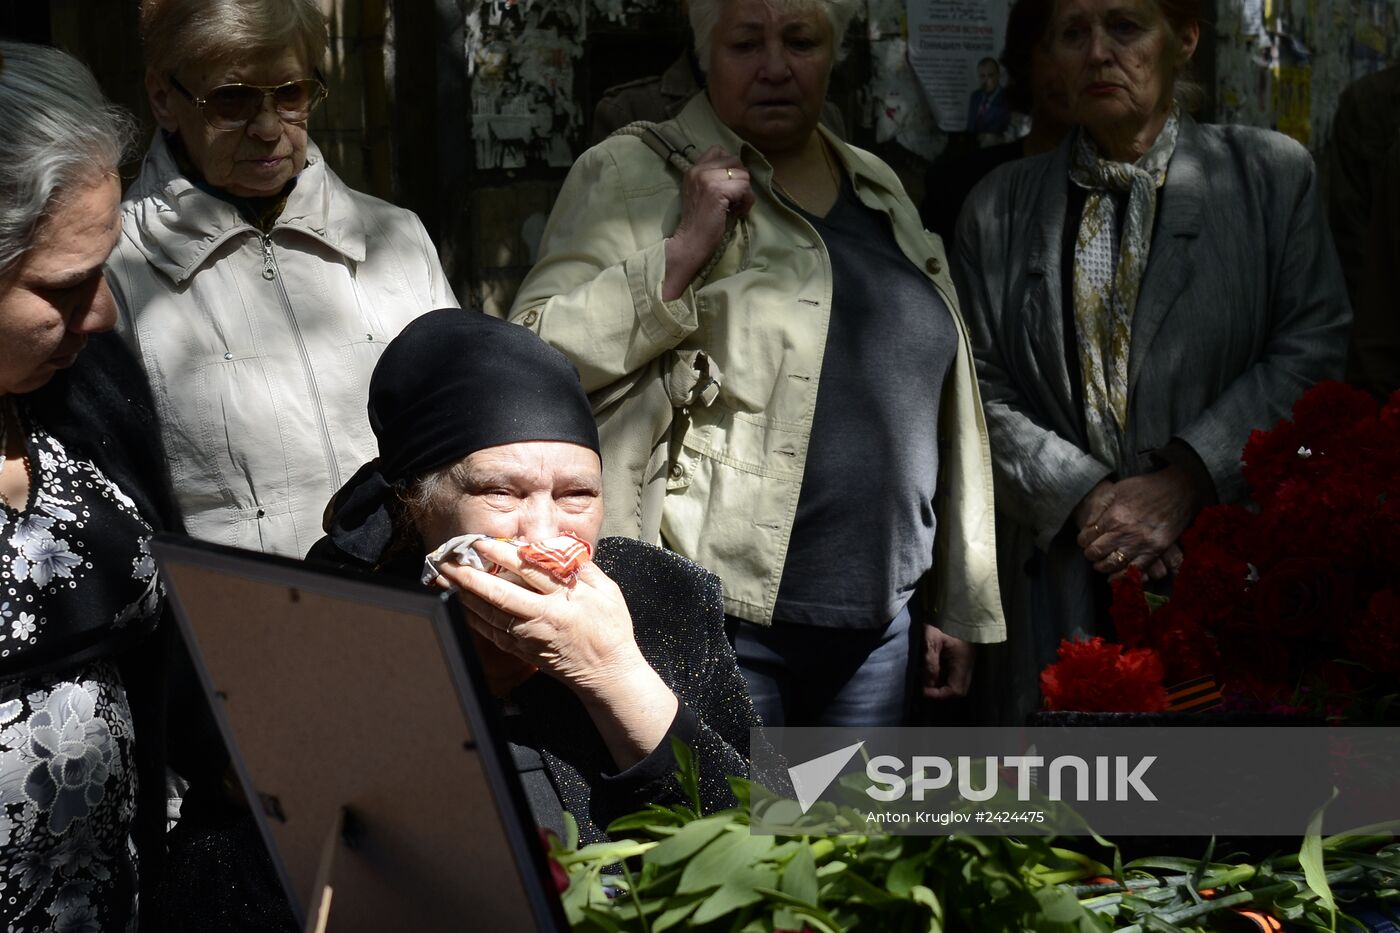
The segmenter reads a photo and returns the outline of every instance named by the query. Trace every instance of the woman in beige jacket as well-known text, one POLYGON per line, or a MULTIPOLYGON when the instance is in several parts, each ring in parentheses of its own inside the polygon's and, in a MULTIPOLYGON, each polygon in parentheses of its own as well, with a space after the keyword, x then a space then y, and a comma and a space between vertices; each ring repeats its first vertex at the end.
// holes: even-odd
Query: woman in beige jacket
POLYGON ((369 375, 384 345, 415 317, 432 308, 457 305, 426 233, 416 215, 345 187, 309 140, 304 121, 327 93, 316 68, 327 44, 326 21, 315 0, 146 0, 141 7, 149 99, 160 127, 123 205, 124 232, 106 272, 120 311, 118 327, 141 359, 155 391, 177 496, 190 534, 216 542, 300 557, 321 536, 321 517, 331 495, 375 449, 364 408, 369 375))
MULTIPOLYGON (((903 720, 911 642, 927 696, 964 693, 971 674, 972 642, 1000 641, 1004 633, 995 570, 990 460, 970 352, 940 241, 927 235, 894 173, 883 162, 842 142, 818 125, 832 65, 854 6, 849 1, 693 0, 689 10, 708 87, 660 130, 695 163, 682 177, 639 138, 619 135, 586 152, 573 167, 551 217, 536 266, 518 294, 511 316, 563 350, 578 366, 586 389, 603 394, 655 366, 676 404, 658 532, 668 546, 720 576, 742 671, 767 724, 890 725, 903 720), (937 614, 910 609, 921 582, 937 614), (738 217, 744 220, 731 241, 725 234, 738 217)), ((610 529, 646 531, 646 496, 610 494, 610 529)), ((602 457, 610 472, 648 438, 623 438, 602 457)))

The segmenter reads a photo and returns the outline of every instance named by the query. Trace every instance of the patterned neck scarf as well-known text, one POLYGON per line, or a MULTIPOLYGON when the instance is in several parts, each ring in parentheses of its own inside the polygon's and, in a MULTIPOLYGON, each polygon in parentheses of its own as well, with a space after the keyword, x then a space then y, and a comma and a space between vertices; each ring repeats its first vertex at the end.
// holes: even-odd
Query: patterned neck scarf
POLYGON ((1132 320, 1147 262, 1156 210, 1158 189, 1163 185, 1180 129, 1175 108, 1151 148, 1134 164, 1101 159, 1089 134, 1081 130, 1075 145, 1069 178, 1088 192, 1080 223, 1074 253, 1073 302, 1090 450, 1103 463, 1117 468, 1122 465, 1122 441, 1126 423, 1129 354, 1132 320), (1126 192, 1128 198, 1120 236, 1116 237, 1118 222, 1118 198, 1126 192))

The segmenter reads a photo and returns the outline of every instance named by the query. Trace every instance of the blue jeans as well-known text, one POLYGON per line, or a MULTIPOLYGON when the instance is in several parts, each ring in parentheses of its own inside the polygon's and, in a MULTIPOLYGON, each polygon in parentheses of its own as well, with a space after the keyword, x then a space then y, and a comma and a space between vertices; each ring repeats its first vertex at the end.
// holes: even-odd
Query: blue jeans
POLYGON ((766 726, 897 726, 904 723, 908 708, 911 622, 907 605, 884 629, 856 630, 787 624, 765 627, 728 617, 738 664, 758 713, 766 726))

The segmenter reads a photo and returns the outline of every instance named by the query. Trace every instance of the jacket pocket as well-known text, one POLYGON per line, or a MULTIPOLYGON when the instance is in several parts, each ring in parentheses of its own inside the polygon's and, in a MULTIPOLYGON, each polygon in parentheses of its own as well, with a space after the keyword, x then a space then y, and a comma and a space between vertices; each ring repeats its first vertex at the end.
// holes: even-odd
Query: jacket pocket
POLYGON ((282 423, 288 415, 287 406, 275 395, 264 359, 252 356, 217 361, 198 368, 194 374, 194 412, 184 412, 168 432, 182 448, 181 455, 192 467, 192 476, 177 491, 187 512, 219 508, 248 509, 286 496, 286 484, 278 479, 289 472, 282 441, 282 423))

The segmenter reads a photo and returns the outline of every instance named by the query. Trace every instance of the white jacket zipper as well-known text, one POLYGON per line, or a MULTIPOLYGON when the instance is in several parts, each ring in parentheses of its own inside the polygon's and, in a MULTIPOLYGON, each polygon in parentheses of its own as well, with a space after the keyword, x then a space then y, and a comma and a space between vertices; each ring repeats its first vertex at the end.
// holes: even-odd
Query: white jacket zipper
POLYGON ((287 292, 278 272, 270 235, 260 234, 264 267, 262 275, 264 279, 271 281, 275 280, 303 365, 317 423, 320 429, 331 491, 337 492, 342 484, 319 390, 306 346, 287 292))

